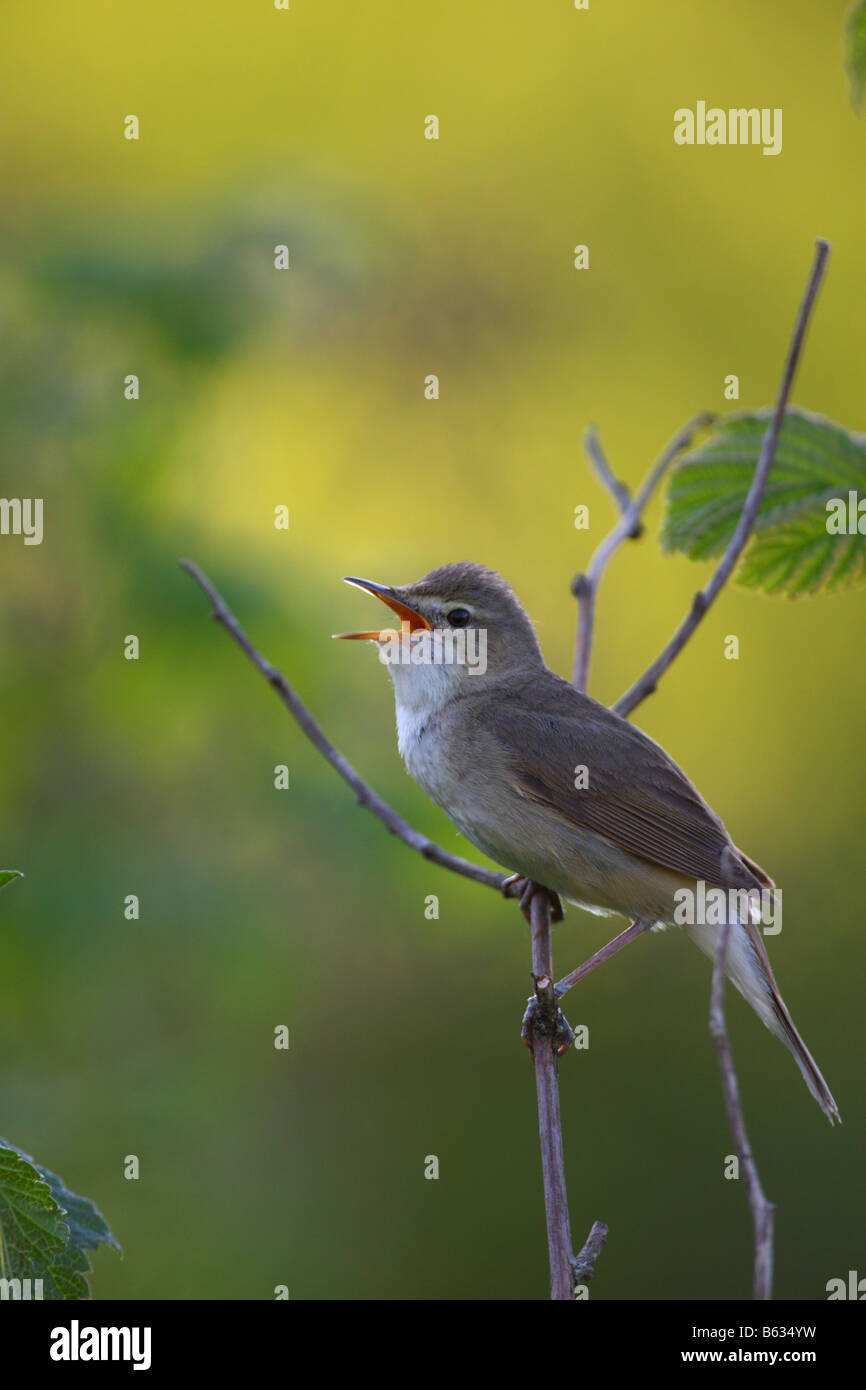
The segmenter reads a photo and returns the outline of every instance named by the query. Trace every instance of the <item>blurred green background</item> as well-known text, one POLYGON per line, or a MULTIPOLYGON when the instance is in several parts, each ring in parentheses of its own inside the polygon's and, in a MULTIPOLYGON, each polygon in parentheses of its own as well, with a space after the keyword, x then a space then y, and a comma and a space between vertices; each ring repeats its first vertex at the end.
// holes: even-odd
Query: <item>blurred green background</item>
MULTIPOLYGON (((211 574, 259 647, 285 671, 344 753, 411 821, 450 848, 477 857, 401 770, 389 680, 370 649, 331 643, 330 633, 370 622, 370 601, 339 583, 346 572, 401 583, 451 559, 477 559, 504 572, 528 606, 553 669, 569 672, 576 614, 567 586, 613 518, 579 443, 595 420, 616 470, 634 485, 675 428, 700 408, 724 410, 723 377, 739 374, 742 409, 771 402, 817 234, 834 244, 794 400, 862 430, 866 319, 863 225, 864 124, 851 113, 842 57, 843 3, 685 0, 609 5, 334 3, 87 3, 41 6, 10 0, 0 99, 5 188, 1 279, 3 495, 45 497, 44 545, 0 539, 2 601, 0 862, 26 872, 0 899, 0 1130, 101 1205, 126 1252, 96 1256, 95 1297, 268 1298, 284 1283, 294 1298, 545 1298, 548 1277, 532 1076, 518 1027, 529 984, 528 934, 517 907, 423 863, 363 813, 224 634, 176 560, 189 553, 211 574), (697 102, 784 108, 784 153, 674 146, 673 111, 697 102), (292 270, 273 270, 274 244, 290 245, 292 270), (590 245, 590 271, 571 268, 577 242, 590 245), (573 529, 576 504, 590 505, 591 531, 573 529), (289 764, 291 790, 274 790, 275 764, 289 764), (140 661, 122 659, 127 633, 140 636, 140 661), (290 1027, 291 1051, 274 1051, 273 1028, 290 1027), (141 400, 124 400, 126 374, 140 375, 141 400), (128 1153, 140 1155, 141 1180, 123 1180, 128 1153), (440 1181, 424 1181, 425 1155, 439 1155, 440 1181), (439 142, 422 138, 426 114, 441 119, 439 142), (121 137, 129 113, 142 122, 138 143, 121 137), (290 506, 290 531, 273 529, 276 505, 290 506), (138 923, 122 915, 128 893, 142 899, 138 923), (441 399, 424 400, 427 374, 440 375, 441 399), (424 919, 429 893, 440 895, 439 921, 424 919)), ((751 1135, 777 1216, 777 1296, 823 1299, 827 1280, 864 1267, 862 980, 864 593, 787 603, 728 589, 638 720, 685 768, 743 846, 784 888, 784 932, 768 942, 782 991, 839 1102, 845 1125, 832 1133, 781 1047, 736 998, 728 1011, 751 1135), (723 660, 725 634, 740 636, 741 660, 723 660)), ((566 1057, 560 1079, 574 1237, 600 1217, 612 1227, 592 1298, 748 1297, 751 1230, 743 1185, 722 1178, 730 1141, 707 1024, 709 964, 678 932, 643 940, 583 984, 567 1015, 590 1028, 590 1050, 566 1057)), ((602 592, 591 691, 611 702, 662 646, 706 572, 656 545, 657 503, 644 541, 620 553, 602 592)), ((571 969, 620 927, 572 910, 554 938, 558 968, 571 969)))

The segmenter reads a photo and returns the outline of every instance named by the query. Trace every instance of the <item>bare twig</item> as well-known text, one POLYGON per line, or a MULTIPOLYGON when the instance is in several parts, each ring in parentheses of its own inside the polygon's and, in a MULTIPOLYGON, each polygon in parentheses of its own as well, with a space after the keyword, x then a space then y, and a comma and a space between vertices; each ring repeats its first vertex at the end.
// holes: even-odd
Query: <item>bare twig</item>
POLYGON ((531 1048, 535 1070, 551 1279, 551 1300, 573 1299, 577 1285, 589 1282, 608 1233, 607 1225, 595 1221, 586 1242, 577 1256, 573 1254, 566 1189, 558 1088, 558 1058, 574 1037, 558 1008, 559 988, 553 985, 551 924, 558 899, 540 885, 532 884, 531 891, 522 895, 521 906, 531 926, 532 967, 535 990, 534 1007, 528 1010, 524 1035, 531 1048))
POLYGON ((784 416, 812 309, 823 278, 830 249, 829 243, 819 238, 808 281, 791 338, 781 383, 772 419, 765 434, 750 488, 738 523, 727 549, 705 587, 695 595, 689 611, 660 655, 636 682, 620 698, 612 708, 623 717, 627 716, 649 695, 655 691, 659 679, 686 644, 734 569, 755 525, 768 476, 772 468, 784 416))
POLYGON ((586 1241, 580 1252, 572 1261, 572 1267, 575 1286, 588 1284, 595 1270, 595 1265, 607 1239, 608 1228, 603 1222, 595 1221, 586 1241))
POLYGON ((553 984, 551 933, 552 902, 545 889, 538 886, 526 903, 525 911, 531 926, 532 966, 537 1005, 528 1033, 535 1071, 543 1182, 550 1266, 550 1296, 553 1301, 571 1300, 574 1292, 573 1255, 566 1188, 557 1073, 558 1060, 555 1040, 559 1015, 553 984))
POLYGON ((621 512, 625 512, 631 500, 630 490, 625 483, 615 477, 601 445, 597 427, 591 424, 586 430, 584 436, 584 447, 603 484, 613 495, 621 512))
POLYGON ((726 920, 720 929, 712 977, 710 1016, 710 1030, 718 1055, 728 1122, 737 1149, 753 1220, 754 1244, 753 1300, 768 1300, 772 1297, 774 1208, 765 1196, 750 1147, 740 1100, 738 1082, 726 1027, 723 1003, 730 928, 726 913, 726 920))
POLYGON ((586 690, 593 635, 596 595, 604 569, 616 549, 627 539, 637 539, 641 533, 641 516, 654 491, 675 458, 691 444, 694 434, 712 422, 715 416, 702 412, 682 428, 669 443, 648 475, 637 495, 632 499, 624 485, 613 477, 594 431, 588 431, 586 437, 587 449, 597 469, 622 506, 622 517, 595 550, 585 573, 575 576, 571 588, 578 601, 578 626, 572 683, 580 690, 586 690))
POLYGON ((275 690, 309 739, 354 791, 359 804, 372 812, 398 838, 429 861, 483 885, 504 891, 508 877, 451 854, 416 830, 367 785, 347 760, 331 743, 284 676, 261 655, 248 638, 214 585, 195 563, 187 558, 180 561, 182 568, 193 577, 212 602, 214 619, 222 625, 275 690))

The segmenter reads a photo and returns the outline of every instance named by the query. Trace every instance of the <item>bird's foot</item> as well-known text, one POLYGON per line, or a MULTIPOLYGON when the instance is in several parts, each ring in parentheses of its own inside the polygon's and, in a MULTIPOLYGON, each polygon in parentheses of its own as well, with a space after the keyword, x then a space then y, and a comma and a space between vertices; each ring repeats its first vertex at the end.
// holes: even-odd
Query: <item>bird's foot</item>
POLYGON ((543 888, 531 879, 521 874, 516 873, 511 875, 503 882, 502 889, 503 895, 507 898, 517 898, 523 914, 529 919, 532 897, 537 891, 546 892, 551 902, 551 922, 555 924, 564 920, 564 913, 559 896, 550 890, 543 888))
POLYGON ((521 1035, 527 1047, 532 1051, 536 1037, 548 1037, 557 1056, 562 1056, 574 1042, 574 1032, 556 1003, 553 984, 546 976, 536 981, 536 993, 529 997, 522 1023, 521 1035))

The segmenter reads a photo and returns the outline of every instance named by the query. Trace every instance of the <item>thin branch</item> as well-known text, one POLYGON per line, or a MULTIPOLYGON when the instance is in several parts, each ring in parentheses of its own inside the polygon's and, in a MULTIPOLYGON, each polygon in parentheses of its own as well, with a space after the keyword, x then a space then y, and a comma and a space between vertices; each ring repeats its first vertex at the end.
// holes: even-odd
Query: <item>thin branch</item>
POLYGON ((535 1069, 543 1181, 551 1277, 551 1299, 555 1301, 573 1300, 577 1285, 588 1283, 608 1234, 608 1226, 598 1221, 594 1222, 586 1242, 577 1256, 573 1253, 567 1199, 558 1087, 558 1058, 574 1037, 558 1006, 558 987, 553 986, 551 925, 558 899, 539 885, 531 883, 531 891, 522 895, 521 906, 531 926, 532 964, 535 994, 524 1021, 524 1036, 531 1050, 535 1069))
POLYGON ((705 587, 695 595, 690 610, 660 655, 647 670, 613 706, 614 711, 626 717, 648 696, 655 691, 658 681, 686 644, 733 571, 755 525, 767 480, 773 465, 782 424, 812 309, 823 278, 830 250, 829 242, 818 239, 809 277, 790 342, 782 379, 772 419, 765 434, 750 488, 737 527, 721 560, 705 587))
POLYGON ((525 910, 531 926, 532 966, 537 1005, 527 1032, 535 1070, 543 1183, 550 1266, 550 1296, 553 1301, 571 1301, 574 1291, 573 1255, 567 1198, 558 1087, 558 1060, 555 1040, 560 1016, 553 985, 551 934, 552 902, 545 889, 539 887, 531 896, 525 910))
POLYGON ((654 491, 675 458, 690 445, 695 434, 713 421, 716 416, 705 412, 696 416, 673 437, 648 475, 637 495, 632 499, 624 485, 614 479, 594 431, 588 431, 586 439, 588 452, 601 476, 605 478, 605 470, 610 480, 608 485, 622 504, 622 516, 612 530, 599 544, 593 554, 586 572, 575 576, 570 589, 578 601, 578 626, 572 683, 580 690, 586 690, 593 635, 597 592, 604 569, 615 551, 626 539, 637 539, 642 532, 641 516, 654 491))
POLYGON ((596 425, 590 425, 586 430, 584 436, 584 447, 603 484, 613 495, 621 512, 625 512, 631 500, 630 490, 625 483, 615 477, 604 453, 596 425))
POLYGON ((710 1030, 718 1054, 728 1121, 737 1149, 751 1211, 754 1231, 753 1299, 762 1301, 771 1299, 773 1268, 774 1207, 765 1196, 750 1147, 741 1104, 737 1077, 726 1027, 723 1003, 730 928, 727 917, 720 930, 713 969, 710 1014, 710 1030))
POLYGON ((213 605, 213 618, 223 626, 277 693, 312 743, 353 790, 359 804, 369 810, 398 838, 429 861, 480 884, 511 894, 506 888, 507 876, 493 871, 451 854, 416 830, 366 784, 344 756, 330 742, 285 677, 262 656, 250 641, 213 584, 194 562, 184 558, 179 564, 201 587, 213 605))

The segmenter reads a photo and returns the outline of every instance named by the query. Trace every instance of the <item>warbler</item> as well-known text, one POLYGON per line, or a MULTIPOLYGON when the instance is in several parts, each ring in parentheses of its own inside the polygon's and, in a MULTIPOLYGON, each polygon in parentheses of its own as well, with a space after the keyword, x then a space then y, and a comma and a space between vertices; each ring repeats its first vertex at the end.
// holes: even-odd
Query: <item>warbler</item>
MULTIPOLYGON (((552 672, 546 665, 532 623, 512 589, 500 575, 475 563, 445 564, 411 584, 388 586, 353 577, 345 581, 378 596, 401 620, 400 630, 381 628, 335 636, 370 640, 391 654, 387 664, 395 688, 398 748, 411 775, 469 841, 499 864, 587 909, 667 926, 677 925, 683 890, 746 890, 754 897, 774 892, 771 877, 735 846, 724 825, 666 751, 642 731, 552 672), (455 659, 455 634, 472 635, 475 660, 455 659)), ((809 1090, 832 1123, 840 1118, 833 1096, 793 1022, 776 983, 753 910, 731 914, 727 976, 765 1024, 791 1051, 809 1090)), ((682 928, 706 955, 714 957, 721 927, 698 919, 682 928)))

